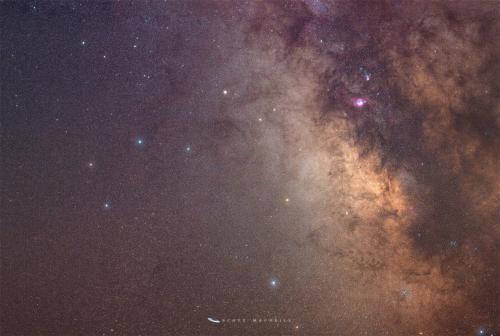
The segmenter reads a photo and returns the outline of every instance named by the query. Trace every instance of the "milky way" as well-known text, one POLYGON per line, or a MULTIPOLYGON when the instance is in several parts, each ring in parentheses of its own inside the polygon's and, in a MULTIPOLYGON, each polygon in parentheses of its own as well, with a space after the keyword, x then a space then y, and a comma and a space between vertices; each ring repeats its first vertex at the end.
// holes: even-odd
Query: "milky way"
POLYGON ((491 1, 362 1, 308 0, 300 1, 108 2, 3 3, 2 94, 3 154, 2 199, 2 327, 4 335, 291 335, 497 335, 499 326, 500 159, 498 81, 498 3, 491 1), (275 318, 283 322, 245 323, 240 319, 275 318))

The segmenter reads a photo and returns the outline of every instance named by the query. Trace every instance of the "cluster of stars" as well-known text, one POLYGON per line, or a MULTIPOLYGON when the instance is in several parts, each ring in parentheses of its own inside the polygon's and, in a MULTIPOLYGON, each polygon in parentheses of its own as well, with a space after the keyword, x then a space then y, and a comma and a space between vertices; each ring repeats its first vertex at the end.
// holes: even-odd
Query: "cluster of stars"
MULTIPOLYGON (((39 59, 42 61, 45 59, 55 62, 50 64, 55 66, 44 67, 48 69, 57 68, 62 70, 55 73, 57 76, 59 72, 65 75, 60 77, 63 81, 59 83, 58 78, 50 76, 47 78, 39 77, 45 81, 42 84, 51 83, 50 90, 40 92, 44 94, 44 97, 50 97, 57 92, 68 99, 68 105, 61 105, 61 111, 66 111, 74 106, 79 106, 91 102, 93 108, 82 113, 84 119, 77 121, 75 128, 80 126, 84 121, 92 121, 91 134, 73 131, 75 129, 69 128, 71 117, 66 120, 65 115, 55 119, 57 122, 57 132, 64 126, 74 133, 73 142, 66 142, 69 145, 83 139, 83 141, 97 134, 99 135, 105 134, 106 137, 99 137, 105 139, 107 145, 99 147, 100 142, 93 139, 83 145, 92 145, 94 146, 80 146, 85 149, 80 152, 73 153, 68 158, 77 160, 77 173, 84 172, 85 176, 77 182, 101 182, 105 179, 110 184, 103 189, 109 191, 104 195, 92 195, 98 199, 88 202, 99 215, 96 218, 91 218, 89 225, 95 225, 95 221, 101 227, 98 221, 102 217, 110 217, 105 223, 109 223, 110 232, 106 233, 106 240, 97 240, 95 246, 81 244, 75 246, 82 248, 82 254, 87 251, 87 246, 91 253, 88 258, 96 257, 107 257, 108 255, 94 254, 93 252, 98 243, 113 243, 116 238, 111 235, 116 227, 127 221, 129 215, 135 217, 129 219, 134 221, 134 230, 129 233, 125 231, 119 238, 125 238, 123 241, 137 242, 137 249, 132 245, 130 247, 130 255, 136 256, 135 253, 138 253, 139 257, 142 250, 155 257, 149 263, 140 263, 140 274, 145 274, 145 266, 156 266, 152 268, 155 289, 149 292, 156 293, 159 291, 176 294, 168 299, 175 303, 178 298, 178 303, 191 297, 204 297, 195 292, 196 288, 190 285, 198 283, 198 278, 195 278, 188 282, 186 288, 189 291, 187 296, 182 295, 184 292, 180 290, 176 292, 179 284, 179 279, 191 280, 192 269, 199 274, 199 269, 194 261, 191 266, 191 261, 200 256, 195 253, 200 253, 202 262, 206 260, 215 260, 228 250, 225 247, 234 245, 224 245, 226 241, 236 244, 239 242, 234 237, 240 237, 247 233, 245 230, 248 228, 245 226, 248 221, 250 225, 262 225, 262 227, 256 227, 257 230, 251 232, 257 232, 248 239, 252 245, 252 249, 248 249, 251 252, 258 251, 258 253, 247 253, 246 249, 230 250, 229 258, 232 264, 249 266, 248 269, 252 271, 252 275, 257 273, 260 290, 257 295, 270 296, 273 300, 290 293, 293 294, 296 289, 295 286, 305 285, 306 291, 308 283, 299 281, 294 277, 296 270, 294 267, 287 267, 287 261, 300 257, 300 258, 310 257, 310 255, 303 256, 302 249, 291 250, 289 254, 280 255, 281 251, 274 247, 282 247, 279 241, 265 241, 267 237, 264 236, 264 241, 261 243, 260 231, 266 233, 267 231, 261 230, 265 225, 288 224, 287 221, 299 223, 300 226, 304 220, 306 223, 299 233, 304 233, 310 230, 309 221, 322 220, 324 213, 314 214, 314 218, 306 213, 304 217, 300 217, 302 211, 293 211, 295 207, 307 208, 302 202, 299 193, 285 191, 286 186, 281 178, 271 180, 254 178, 260 174, 266 177, 267 170, 258 170, 261 167, 257 165, 249 167, 254 174, 248 174, 252 180, 246 180, 242 175, 230 174, 230 176, 224 176, 224 174, 205 175, 203 169, 209 168, 207 172, 212 169, 215 170, 220 168, 223 173, 226 171, 226 168, 239 168, 234 162, 235 166, 212 165, 215 169, 205 163, 212 163, 210 153, 202 155, 205 148, 210 148, 211 143, 202 142, 206 139, 198 136, 197 131, 204 126, 204 123, 215 111, 219 111, 219 106, 228 107, 229 113, 241 113, 236 105, 240 103, 239 98, 241 96, 245 97, 244 85, 233 85, 240 76, 250 76, 240 64, 247 64, 240 61, 235 65, 237 68, 229 68, 228 66, 234 63, 223 61, 226 58, 232 57, 233 44, 226 45, 227 42, 236 43, 239 39, 232 39, 231 36, 223 35, 221 33, 219 45, 219 36, 211 41, 219 49, 216 55, 223 54, 225 57, 220 62, 223 67, 223 70, 216 67, 217 63, 208 61, 216 58, 204 47, 206 41, 210 41, 210 37, 200 35, 203 38, 202 48, 197 48, 196 40, 194 35, 197 24, 191 24, 189 16, 177 21, 176 17, 178 14, 171 2, 164 12, 156 10, 154 6, 148 6, 147 14, 138 13, 129 17, 128 12, 124 12, 123 27, 125 31, 117 30, 122 27, 121 21, 116 22, 113 20, 113 25, 108 28, 116 28, 116 30, 110 32, 103 23, 110 16, 107 14, 103 18, 97 16, 97 10, 92 10, 89 14, 91 15, 78 16, 74 14, 75 26, 72 26, 73 18, 69 18, 61 21, 62 33, 86 31, 85 35, 69 36, 62 39, 60 34, 47 36, 47 39, 42 35, 40 41, 54 41, 58 43, 50 44, 47 50, 65 41, 65 49, 57 50, 57 53, 47 53, 47 58, 43 52, 40 57, 36 53, 33 53, 33 58, 29 57, 28 60, 39 59), (256 209, 256 221, 253 220, 254 210, 252 209, 256 205, 245 201, 254 199, 253 191, 258 191, 260 203, 257 204, 258 207, 269 200, 262 195, 272 195, 272 207, 263 211, 256 209), (162 239, 173 242, 172 244, 160 244, 160 258, 157 258, 154 253, 143 249, 143 246, 148 244, 151 236, 161 242, 162 239), (185 259, 182 258, 168 258, 175 262, 186 260, 179 270, 181 276, 170 276, 172 264, 164 256, 170 257, 170 252, 173 257, 184 257, 183 253, 194 252, 185 259), (168 21, 172 23, 172 34, 162 35, 160 29, 168 30, 168 26, 165 27, 161 21, 164 15, 156 15, 159 12, 168 15, 168 21), (232 201, 235 195, 239 196, 246 191, 242 189, 251 184, 251 198, 238 199, 230 205, 226 202, 226 198, 232 201), (130 160, 130 166, 119 174, 115 174, 114 168, 121 168, 120 165, 124 163, 128 164, 126 155, 137 155, 136 160, 130 160), (197 116, 187 115, 177 119, 181 114, 179 111, 190 110, 196 111, 199 108, 202 117, 198 121, 197 116), (87 152, 104 150, 103 147, 120 155, 111 155, 105 159, 101 159, 106 153, 87 153, 87 152), (149 176, 156 173, 156 169, 161 170, 161 183, 156 183, 156 180, 148 181, 149 176), (152 56, 153 50, 147 50, 154 45, 153 49, 160 45, 158 58, 145 58, 144 56, 152 56), (163 210, 158 211, 158 215, 148 210, 159 203, 163 210), (200 101, 197 100, 198 95, 204 98, 209 91, 215 98, 200 101), (233 195, 232 183, 239 177, 246 183, 238 183, 233 195), (136 17, 147 24, 147 31, 142 26, 136 26, 136 17), (74 94, 71 92, 71 84, 82 85, 82 91, 78 87, 74 94), (120 117, 112 126, 110 120, 114 115, 122 113, 120 117), (85 100, 80 104, 72 104, 81 100, 70 101, 69 98, 73 96, 85 100), (162 152, 156 154, 153 147, 162 145, 162 152), (68 69, 68 65, 79 64, 74 74, 72 69, 68 69), (130 37, 130 32, 145 32, 140 34, 141 38, 135 36, 130 37), (139 236, 135 230, 135 223, 141 223, 139 236), (273 270, 263 276, 260 275, 271 265, 273 270), (203 196, 190 198, 191 190, 203 196), (75 56, 74 50, 70 50, 70 48, 76 49, 84 56, 82 57, 75 56), (204 243, 199 243, 200 249, 190 249, 203 239, 204 243), (213 68, 205 73, 204 68, 208 63, 213 68), (160 225, 154 231, 148 231, 159 221, 160 225), (124 96, 133 96, 137 92, 141 94, 133 97, 133 99, 123 99, 124 96), (264 267, 260 268, 259 262, 266 257, 264 267), (222 179, 223 185, 222 191, 227 191, 226 193, 218 192, 222 179), (124 214, 119 214, 121 209, 133 210, 124 214), (164 188, 165 190, 158 190, 164 186, 170 187, 171 180, 173 182, 173 188, 164 188), (118 140, 129 131, 130 133, 123 141, 118 140), (198 184, 198 179, 202 180, 204 177, 209 181, 198 184), (281 257, 271 260, 268 258, 268 255, 281 257), (96 23, 95 31, 91 31, 91 24, 96 23), (147 221, 147 218, 156 216, 155 221, 147 221), (162 138, 168 145, 163 146, 159 139, 162 138), (167 162, 166 167, 175 169, 163 169, 163 162, 167 162), (242 204, 243 215, 239 212, 239 204, 242 204), (57 55, 65 56, 66 53, 73 57, 61 57, 60 60, 57 55), (106 76, 114 75, 115 79, 111 81, 106 76), (163 109, 166 104, 168 113, 163 114, 163 109), (85 27, 80 27, 79 22, 86 22, 85 27), (119 192, 126 197, 114 197, 119 192), (160 266, 152 265, 159 259, 160 266), (191 183, 183 184, 185 177, 191 183), (144 225, 142 225, 143 213, 145 214, 144 225), (110 89, 102 94, 101 89, 110 89), (107 161, 110 164, 107 170, 105 166, 107 161), (213 197, 205 197, 206 194, 213 194, 213 197), (276 216, 276 212, 283 211, 279 214, 284 216, 276 216), (192 236, 183 233, 191 233, 189 230, 193 230, 192 236), (134 193, 133 197, 128 197, 128 193, 134 193), (85 178, 98 176, 100 179, 85 178), (119 183, 120 189, 113 189, 119 183), (181 67, 183 70, 181 75, 178 72, 181 67), (152 160, 157 160, 154 164, 149 164, 152 160), (260 220, 269 216, 270 220, 260 220), (273 249, 268 253, 268 245, 273 249), (96 63, 84 63, 89 60, 96 63), (143 176, 144 167, 148 167, 143 176), (177 171, 185 169, 187 173, 177 171), (231 236, 232 233, 238 233, 237 236, 231 236), (204 204, 205 199, 209 199, 208 203, 204 204), (69 81, 75 78, 78 80, 73 82, 69 81), (225 209, 224 206, 232 207, 230 209, 225 209), (99 49, 106 45, 107 49, 99 49), (148 113, 138 113, 142 111, 148 111, 148 113), (258 189, 264 184, 263 190, 258 189), (223 77, 228 74, 233 77, 223 77), (179 198, 184 198, 179 204, 179 198), (211 252, 212 247, 218 247, 211 252), (179 156, 172 160, 172 156, 179 156), (203 76, 196 75, 202 72, 203 76), (107 125, 102 126, 98 124, 102 123, 107 125), (79 134, 82 134, 82 139, 79 138, 79 134), (102 107, 100 98, 104 103, 102 107), (169 85, 171 80, 174 85, 169 85), (225 183, 229 186, 226 190, 225 183), (223 232, 223 237, 218 233, 223 232), (168 127, 164 127, 168 121, 168 127), (196 174, 190 174, 195 170, 196 174), (158 188, 150 188, 153 185, 158 188), (177 220, 177 212, 180 220, 177 220), (197 217, 200 214, 201 220, 197 217), (70 88, 66 91, 66 86, 70 88), (186 121, 190 121, 188 126, 186 121), (263 183, 271 185, 269 187, 263 183), (211 232, 215 232, 213 237, 211 232), (166 12, 172 12, 172 15, 166 12), (67 61, 72 63, 63 63, 67 61), (147 191, 147 194, 141 191, 147 191), (176 194, 180 190, 180 194, 176 194), (165 236, 161 236, 165 232, 165 236)), ((378 78, 383 75, 383 68, 378 68, 372 63, 378 60, 368 52, 363 58, 367 65, 361 65, 361 63, 354 63, 355 65, 351 68, 351 64, 344 66, 348 69, 358 82, 352 85, 345 84, 351 88, 343 90, 339 94, 343 102, 348 108, 356 111, 357 116, 370 116, 370 113, 363 113, 363 111, 374 109, 385 104, 383 101, 378 99, 380 92, 375 93, 374 85, 384 82, 378 78), (369 85, 373 90, 365 90, 369 85)), ((278 129, 277 133, 281 131, 281 117, 287 118, 286 103, 284 105, 268 105, 262 111, 254 111, 259 108, 261 103, 267 103, 268 99, 278 98, 280 100, 287 97, 270 97, 271 94, 256 98, 259 104, 251 105, 250 118, 242 120, 250 122, 257 132, 249 133, 249 138, 260 132, 265 132, 265 135, 271 134, 278 129), (276 115, 283 113, 283 116, 276 115)), ((209 293, 211 298, 206 304, 208 309, 214 297, 225 305, 234 305, 225 298, 222 291, 218 293, 216 292, 224 286, 222 281, 219 285, 216 279, 223 278, 226 272, 217 267, 209 270, 209 272, 202 272, 201 281, 206 281, 206 286, 201 289, 209 293)), ((335 23, 327 26, 331 26, 332 31, 322 36, 326 39, 319 39, 319 32, 323 30, 323 25, 318 20, 317 31, 314 20, 312 24, 307 24, 307 31, 301 32, 301 36, 308 39, 309 31, 314 32, 315 45, 322 44, 319 47, 326 50, 327 48, 335 48, 330 52, 336 53, 343 48, 332 45, 336 38, 332 38, 338 36, 340 41, 342 34, 338 34, 333 29, 338 26, 335 23)), ((466 252, 468 246, 467 239, 460 235, 447 236, 440 243, 445 250, 452 251, 449 254, 461 255, 457 252, 464 250, 466 252)), ((304 5, 309 7, 308 16, 311 13, 322 21, 327 22, 327 16, 330 12, 327 5, 320 0, 304 0, 304 5)), ((390 284, 395 298, 404 301, 418 300, 418 292, 415 287, 406 288, 401 284, 390 284)), ((471 327, 471 333, 479 336, 495 336, 496 332, 491 330, 492 326, 483 321, 471 327)), ((204 31, 212 32, 217 27, 209 25, 211 20, 210 15, 203 15, 203 18, 195 17, 204 31)), ((267 138, 258 139, 259 141, 249 142, 248 148, 255 144, 275 145, 274 138, 270 138, 269 143, 267 138)), ((341 215, 345 213, 346 218, 349 215, 354 221, 357 210, 346 210, 346 208, 334 209, 341 211, 341 215)), ((287 141, 283 148, 291 151, 302 151, 302 147, 288 146, 287 141)), ((203 313, 205 311, 205 300, 203 304, 195 304, 195 311, 203 313)), ((316 148, 312 145, 309 147, 309 142, 301 141, 304 147, 304 153, 316 148)), ((310 266, 311 271, 319 271, 322 264, 315 263, 310 266)), ((378 118, 381 115, 385 116, 383 109, 374 111, 373 116, 378 118)), ((47 27, 32 26, 37 33, 43 32, 47 27)), ((36 6, 37 1, 30 1, 31 10, 38 10, 36 6)), ((290 326, 298 334, 299 325, 296 322, 290 326)), ((286 233, 291 235, 288 238, 294 238, 292 235, 297 233, 298 230, 289 230, 286 233)), ((106 327, 106 332, 119 332, 118 327, 115 329, 106 327)), ((52 106, 47 106, 46 111, 60 111, 52 106)), ((19 71, 20 77, 29 79, 29 74, 24 74, 19 71)), ((65 243, 66 234, 58 238, 60 242, 65 243)), ((247 147, 235 147, 235 151, 246 150, 247 147)), ((88 301, 91 310, 95 303, 89 299, 88 301)), ((296 72, 290 72, 291 75, 301 74, 300 68, 296 72)), ((79 238, 80 230, 75 231, 75 239, 79 238)), ((151 302, 151 306, 161 307, 157 302, 151 302)), ((302 309, 301 302, 298 302, 297 308, 288 309, 302 309)), ((432 231, 424 231, 425 237, 429 236, 432 231)), ((245 282, 248 278, 233 278, 245 282)), ((81 193, 94 185, 85 186, 81 193)), ((97 282, 101 284, 100 274, 97 275, 97 282)), ((267 56, 263 51, 261 55, 265 61, 267 56)), ((209 322, 220 323, 214 319, 209 318, 209 322)), ((48 205, 45 201, 40 204, 45 208, 48 205)), ((14 102, 18 109, 17 94, 14 102)), ((415 234, 420 239, 422 236, 420 232, 415 234)), ((118 265, 123 265, 117 256, 118 265)), ((131 266, 126 271, 135 271, 131 266)), ((295 133, 291 135, 300 135, 308 133, 295 133)), ((305 329, 306 325, 300 325, 300 329, 305 329)), ((266 71, 272 77, 273 71, 266 71)), ((297 162, 305 156, 298 156, 297 162)), ((238 6, 238 11, 246 8, 238 6)), ((383 97, 393 97, 393 95, 383 95, 383 97)), ((113 245, 121 248, 123 244, 113 245)), ((350 18, 346 17, 346 22, 350 22, 350 18)), ((64 188, 64 190, 73 191, 73 189, 64 188)), ((311 208, 311 212, 320 208, 311 208)), ((102 310, 108 309, 108 306, 102 307, 102 310)), ((356 28, 353 20, 352 29, 356 28)), ((53 121, 53 114, 48 114, 53 121)), ((263 151, 268 148, 262 145, 263 151)), ((66 246, 67 244, 58 244, 59 246, 66 246)), ((38 65, 35 65, 40 74, 43 73, 38 70, 38 65)), ((123 257, 130 258, 126 253, 123 257)), ((335 289, 345 290, 345 288, 334 288, 335 289)), ((345 43, 351 43, 347 38, 345 43)), ((253 230, 254 227, 250 227, 248 231, 253 230)), ((327 271, 322 276, 327 277, 327 271)), ((344 310, 349 312, 351 307, 344 310)), ((337 310, 332 309, 328 314, 337 310)), ((33 46, 38 48, 40 46, 36 44, 33 46)), ((245 44, 243 46, 249 48, 250 46, 245 44)), ((232 274, 228 277, 232 281, 232 274)), ((96 298, 104 303, 100 297, 96 298)), ((267 64, 266 61, 258 64, 267 64)), ((317 74, 312 72, 311 77, 317 74)), ((61 194, 61 196, 68 196, 67 194, 61 194)), ((295 116, 290 113, 290 118, 295 116)), ((225 128, 227 126, 224 124, 221 127, 225 128)), ((313 311, 308 316, 316 313, 313 311)), ((223 29, 229 32, 231 29, 223 29)), ((266 67, 265 70, 273 70, 266 67)), ((368 27, 368 20, 365 25, 368 27)), ((59 25, 52 25, 57 28, 59 25)), ((383 122, 386 119, 380 118, 383 122)), ((300 236, 301 240, 305 235, 300 236)), ((179 311, 182 311, 182 304, 179 311)), ((349 55, 345 53, 347 59, 349 55)), ((220 114, 225 113, 225 109, 220 114)), ((67 134, 67 129, 63 131, 67 134)), ((78 175, 68 175, 70 177, 78 175)), ((231 271, 231 267, 226 268, 231 271)), ((324 290, 326 288, 317 287, 324 290)), ((82 199, 86 202, 87 198, 82 199)), ((285 71, 285 68, 279 70, 285 71)), ((77 112, 75 107, 75 116, 77 112)), ((280 150, 274 150, 273 153, 280 150)), ((52 226, 49 232, 52 232, 52 226)), ((96 292, 99 295, 101 291, 96 292)), ((423 332, 417 333, 423 335, 423 332)))
POLYGON ((400 294, 401 298, 406 299, 410 297, 411 293, 411 291, 407 288, 403 288, 400 290, 400 294))
MULTIPOLYGON (((365 97, 351 97, 351 105, 357 108, 363 108, 368 103, 368 99, 365 97)), ((360 66, 359 69, 360 74, 364 81, 370 81, 372 77, 372 75, 370 71, 364 66, 360 66)))
POLYGON ((372 77, 372 75, 370 71, 365 67, 364 66, 360 66, 359 70, 363 79, 366 81, 370 81, 372 77))
MULTIPOLYGON (((352 105, 357 108, 362 108, 366 106, 368 102, 368 99, 364 97, 353 97, 351 100, 352 105)), ((363 80, 369 82, 372 78, 372 74, 369 69, 363 66, 359 66, 359 72, 363 80)), ((274 276, 269 279, 269 287, 272 289, 277 289, 280 283, 278 279, 274 276)), ((134 139, 134 144, 138 147, 143 147, 145 144, 145 140, 141 136, 134 139)), ((410 290, 406 288, 400 289, 400 296, 405 299, 410 297, 410 290)), ((457 248, 459 244, 458 240, 452 240, 449 245, 453 248, 457 248)), ((184 151, 187 153, 192 153, 192 146, 189 144, 184 147, 184 151)), ((111 203, 107 200, 103 205, 104 210, 111 209, 111 203)), ((485 327, 478 330, 478 335, 482 336, 487 334, 485 327)), ((88 162, 86 167, 93 169, 95 166, 95 162, 88 162)), ((225 96, 229 95, 229 90, 224 88, 221 95, 225 96)), ((285 197, 284 202, 287 206, 290 202, 290 197, 285 197)), ((84 48, 87 44, 87 40, 82 40, 80 43, 84 48)), ((143 78, 150 79, 151 75, 147 74, 143 74, 143 78)), ((259 123, 261 123, 265 120, 261 117, 256 118, 259 123)), ((132 48, 137 49, 138 47, 137 43, 134 43, 132 48)), ((278 108, 274 107, 271 111, 276 112, 278 108)), ((107 59, 107 55, 103 54, 102 58, 107 59)), ((349 215, 348 210, 344 214, 349 215)), ((238 255, 234 257, 238 260, 238 255)), ((322 43, 325 41, 321 40, 319 41, 322 43)), ((296 326, 296 330, 300 327, 296 326)))

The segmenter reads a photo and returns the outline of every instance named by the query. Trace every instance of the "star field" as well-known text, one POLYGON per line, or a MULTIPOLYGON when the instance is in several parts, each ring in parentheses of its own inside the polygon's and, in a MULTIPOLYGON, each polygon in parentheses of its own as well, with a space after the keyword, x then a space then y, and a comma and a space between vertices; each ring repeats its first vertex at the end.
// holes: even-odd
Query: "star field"
POLYGON ((1 335, 437 335, 499 335, 500 148, 498 84, 498 1, 299 0, 289 1, 41 1, 1 1, 1 157, 1 335))

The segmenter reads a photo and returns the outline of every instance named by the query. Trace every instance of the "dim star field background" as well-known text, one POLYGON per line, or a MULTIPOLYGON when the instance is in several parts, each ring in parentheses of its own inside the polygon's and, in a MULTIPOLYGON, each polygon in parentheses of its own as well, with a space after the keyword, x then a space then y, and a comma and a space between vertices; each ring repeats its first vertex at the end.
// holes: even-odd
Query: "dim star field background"
POLYGON ((303 0, 41 1, 0 1, 1 39, 1 335, 280 335, 497 336, 500 331, 500 209, 499 0, 303 0), (244 323, 236 319, 282 319, 278 322, 244 323))

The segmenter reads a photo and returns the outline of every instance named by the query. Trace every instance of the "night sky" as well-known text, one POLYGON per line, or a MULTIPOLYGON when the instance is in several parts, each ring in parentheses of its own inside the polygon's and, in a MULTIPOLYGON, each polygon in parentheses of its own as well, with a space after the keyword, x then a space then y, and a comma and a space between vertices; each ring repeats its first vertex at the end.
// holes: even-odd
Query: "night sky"
POLYGON ((495 336, 500 334, 500 199, 499 0, 409 0, 145 1, 18 1, 0 1, 1 57, 1 335, 252 335, 495 336))

